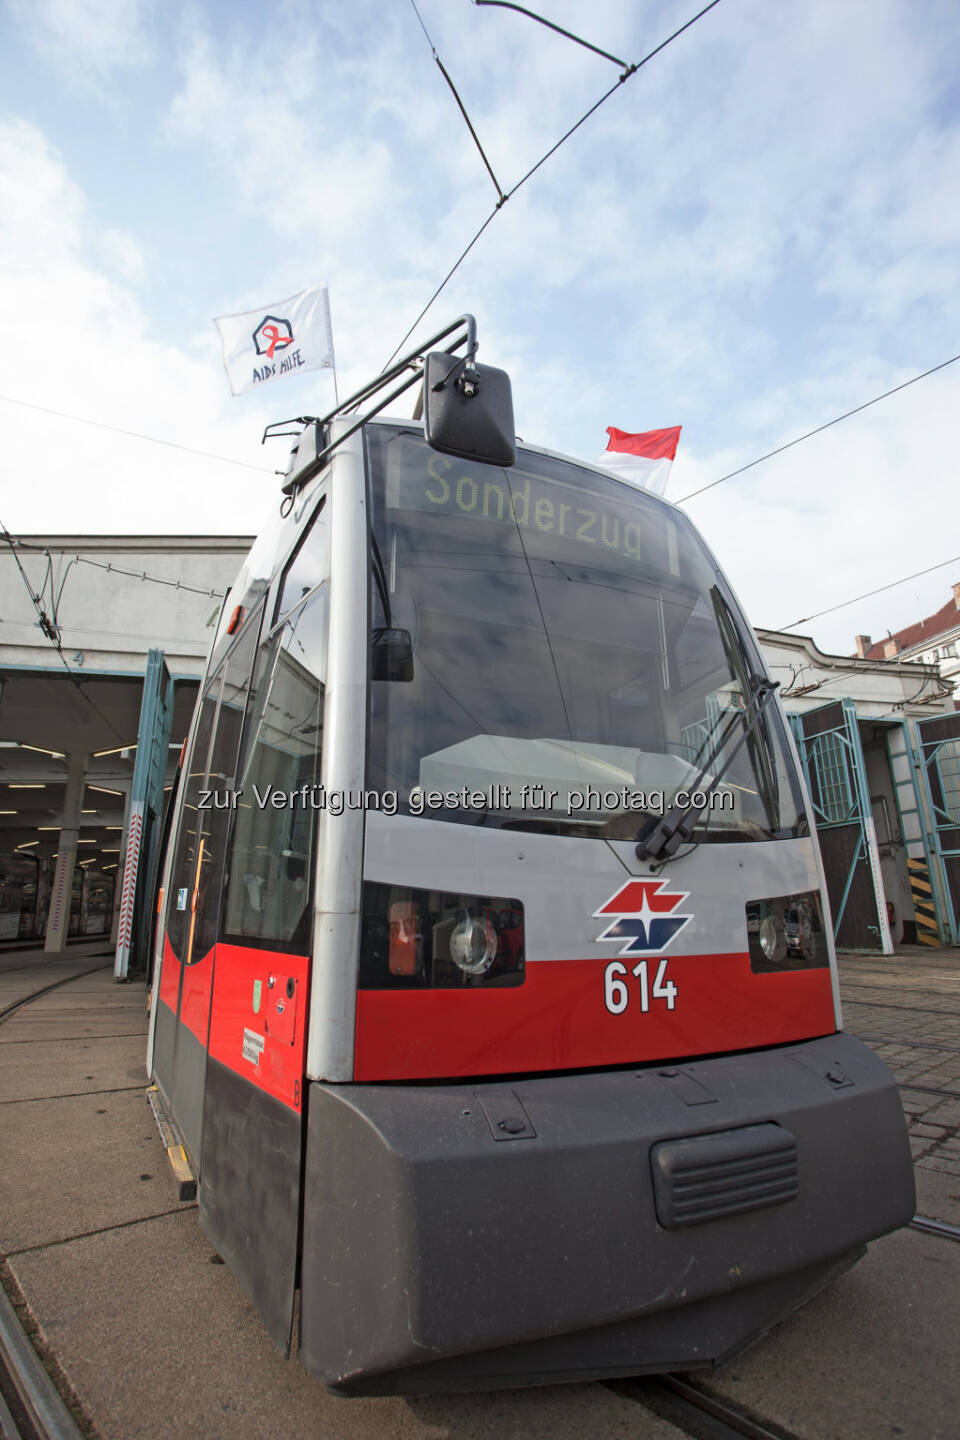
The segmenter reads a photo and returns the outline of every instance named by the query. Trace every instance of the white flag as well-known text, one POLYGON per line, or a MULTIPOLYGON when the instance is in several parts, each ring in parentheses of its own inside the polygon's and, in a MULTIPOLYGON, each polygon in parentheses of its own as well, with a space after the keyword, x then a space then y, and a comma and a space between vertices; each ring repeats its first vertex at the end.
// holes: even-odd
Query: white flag
POLYGON ((215 319, 221 338, 225 367, 233 395, 239 395, 259 384, 308 369, 335 367, 328 294, 325 286, 314 286, 293 296, 249 312, 215 319))

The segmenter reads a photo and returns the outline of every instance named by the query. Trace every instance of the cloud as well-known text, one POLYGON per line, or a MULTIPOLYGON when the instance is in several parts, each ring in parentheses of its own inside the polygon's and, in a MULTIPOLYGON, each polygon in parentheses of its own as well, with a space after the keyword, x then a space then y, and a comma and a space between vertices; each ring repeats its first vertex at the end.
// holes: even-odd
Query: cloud
POLYGON ((106 247, 122 272, 140 269, 143 261, 134 241, 110 231, 98 232, 88 215, 85 197, 67 173, 63 159, 35 127, 17 121, 0 126, 0 307, 9 339, 0 352, 0 392, 4 422, 4 523, 14 529, 64 532, 221 531, 256 523, 269 477, 71 423, 24 407, 58 410, 261 465, 271 463, 255 446, 256 411, 242 419, 226 417, 213 336, 197 337, 195 345, 175 347, 152 338, 150 321, 116 263, 104 270, 91 258, 106 247))
POLYGON ((114 70, 145 65, 152 57, 151 24, 156 8, 155 0, 8 0, 9 7, 30 42, 44 61, 54 66, 78 88, 101 85, 114 70))
MULTIPOLYGON (((482 359, 511 369, 519 429, 530 441, 593 459, 610 423, 629 430, 684 424, 673 493, 689 491, 954 353, 960 310, 954 274, 960 212, 960 129, 951 68, 960 33, 956 6, 885 0, 853 9, 818 0, 793 11, 748 0, 713 11, 623 85, 499 212, 416 332, 422 337, 465 309, 478 315, 482 359)), ((126 424, 272 463, 251 441, 264 417, 318 407, 293 385, 227 405, 208 314, 244 310, 317 281, 330 283, 341 395, 377 370, 494 204, 495 192, 409 6, 363 0, 344 8, 281 0, 266 11, 193 4, 173 13, 162 36, 171 54, 136 113, 140 188, 79 183, 73 138, 61 127, 62 159, 38 127, 6 128, 0 190, 11 220, 3 237, 19 343, 4 382, 76 412, 127 416, 126 424), (31 315, 47 341, 42 351, 25 332, 31 315)), ((941 558, 936 541, 960 520, 950 461, 958 446, 954 375, 947 371, 690 504, 758 623, 785 621, 941 558)), ((504 188, 513 184, 616 78, 615 67, 512 12, 420 0, 420 11, 504 188)), ((127 483, 130 450, 117 451, 125 483, 113 484, 87 455, 88 528, 152 523, 177 528, 240 524, 249 491, 237 471, 237 506, 208 505, 207 478, 140 512, 127 483)), ((675 0, 639 12, 617 0, 554 0, 550 17, 619 55, 637 60, 697 8, 675 0)), ((948 580, 938 577, 816 626, 843 650, 854 632, 907 623, 915 603, 932 610, 948 580)), ((148 54, 153 11, 130 4, 119 13, 117 55, 148 54)), ((135 109, 134 86, 120 59, 101 65, 105 95, 135 109)), ((56 484, 83 446, 56 448, 56 484)), ((37 9, 49 38, 63 6, 37 9)), ((165 494, 158 480, 135 490, 138 498, 165 494)))
MULTIPOLYGON (((960 442, 956 400, 958 376, 949 369, 761 465, 684 506, 714 548, 754 622, 769 627, 785 626, 960 554, 960 511, 953 482, 953 457, 960 442)), ((959 563, 797 627, 799 633, 812 633, 824 649, 851 654, 856 632, 881 636, 939 608, 949 598, 951 582, 960 578, 959 563)), ((683 495, 750 458, 742 452, 721 454, 708 464, 691 455, 675 465, 670 494, 683 495)), ((864 396, 873 380, 864 378, 864 396)))

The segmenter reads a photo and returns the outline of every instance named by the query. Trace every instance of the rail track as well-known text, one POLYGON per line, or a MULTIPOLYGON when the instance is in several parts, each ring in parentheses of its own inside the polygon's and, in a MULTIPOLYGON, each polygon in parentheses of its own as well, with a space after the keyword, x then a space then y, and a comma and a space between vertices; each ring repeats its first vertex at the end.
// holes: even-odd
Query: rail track
MULTIPOLYGON (((19 1010, 45 995, 77 980, 107 967, 110 962, 101 963, 64 977, 40 988, 1 1009, 0 1010, 0 1025, 19 1010)), ((7 970, 5 974, 16 973, 16 970, 7 970)))
MULTIPOLYGON (((34 1349, 10 1300, 0 1285, 0 1434, 4 1440, 84 1440, 84 1435, 34 1349)), ((710 1392, 685 1375, 667 1374, 651 1378, 605 1382, 612 1388, 667 1419, 696 1440, 796 1440, 795 1435, 772 1420, 761 1418, 710 1392)), ((106 967, 102 962, 43 986, 0 1009, 0 1025, 37 999, 106 967)), ((960 1240, 960 1228, 924 1215, 916 1215, 909 1225, 920 1232, 956 1242, 960 1240)), ((901 1082, 899 1088, 958 1098, 959 1092, 901 1082)), ((913 1042, 884 1037, 864 1037, 875 1043, 894 1043, 910 1047, 913 1042)), ((917 1042, 916 1048, 954 1050, 958 1048, 917 1042)))
MULTIPOLYGON (((5 1440, 84 1440, 83 1434, 32 1345, 4 1288, 0 1283, 0 1432, 5 1440)), ((101 962, 41 987, 0 1009, 0 1025, 20 1010, 51 992, 104 968, 110 962, 101 962)))
POLYGON ((660 1417, 669 1421, 696 1440, 797 1440, 796 1435, 773 1421, 760 1418, 727 1400, 714 1395, 684 1375, 667 1375, 637 1381, 607 1382, 620 1394, 638 1401, 660 1417))
POLYGON ((923 1232, 945 1239, 951 1240, 956 1242, 960 1241, 960 1227, 926 1216, 916 1215, 910 1223, 911 1227, 923 1232))

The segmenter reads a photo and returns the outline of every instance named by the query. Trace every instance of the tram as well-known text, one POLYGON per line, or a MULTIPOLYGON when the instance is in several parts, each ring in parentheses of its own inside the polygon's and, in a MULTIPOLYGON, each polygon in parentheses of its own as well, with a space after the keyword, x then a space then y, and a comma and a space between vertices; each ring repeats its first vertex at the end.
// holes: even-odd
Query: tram
POLYGON ((916 1197, 905 1125, 893 1077, 867 1047, 842 1031, 835 954, 821 865, 792 739, 751 630, 728 583, 689 519, 668 502, 592 466, 515 440, 508 376, 476 361, 476 326, 463 316, 323 419, 300 418, 282 495, 226 600, 188 738, 160 892, 148 1067, 163 1122, 197 1181, 200 1223, 286 1354, 296 1325, 301 1362, 337 1393, 356 1394, 494 1388, 715 1365, 757 1337, 861 1255, 868 1241, 909 1221, 916 1197), (422 419, 383 419, 390 401, 421 383, 422 419))

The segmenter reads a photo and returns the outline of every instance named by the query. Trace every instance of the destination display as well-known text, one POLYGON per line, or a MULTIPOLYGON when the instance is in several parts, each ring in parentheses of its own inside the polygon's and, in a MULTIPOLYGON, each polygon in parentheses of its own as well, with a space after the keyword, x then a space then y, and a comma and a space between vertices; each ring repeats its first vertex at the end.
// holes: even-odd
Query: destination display
POLYGON ((387 509, 412 510, 511 526, 639 560, 650 551, 651 543, 676 556, 675 522, 672 513, 639 493, 628 492, 622 503, 608 492, 626 488, 616 482, 560 462, 542 460, 554 471, 548 476, 521 464, 509 470, 476 464, 430 450, 416 437, 401 434, 392 438, 385 448, 387 509))

